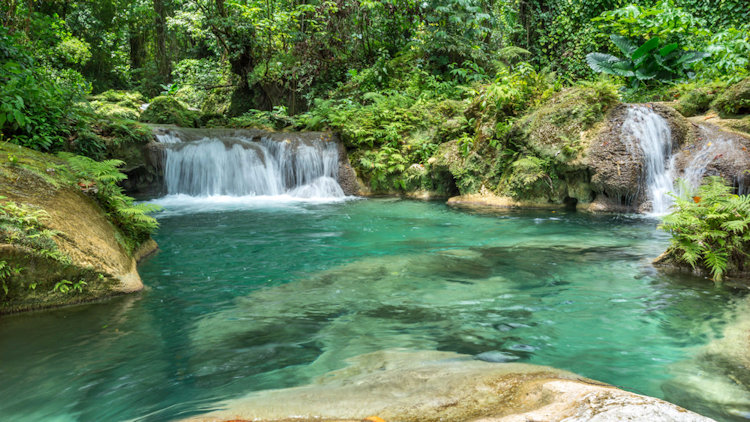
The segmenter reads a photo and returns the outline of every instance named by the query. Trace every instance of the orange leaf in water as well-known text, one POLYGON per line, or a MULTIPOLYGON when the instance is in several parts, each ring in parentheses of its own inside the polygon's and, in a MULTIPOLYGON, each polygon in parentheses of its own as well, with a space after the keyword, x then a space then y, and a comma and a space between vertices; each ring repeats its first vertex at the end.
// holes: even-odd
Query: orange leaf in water
POLYGON ((377 416, 370 416, 364 419, 363 418, 363 422, 386 422, 385 420, 377 416))
POLYGON ((701 199, 701 197, 699 196, 694 196, 693 199, 695 203, 700 203, 701 199))

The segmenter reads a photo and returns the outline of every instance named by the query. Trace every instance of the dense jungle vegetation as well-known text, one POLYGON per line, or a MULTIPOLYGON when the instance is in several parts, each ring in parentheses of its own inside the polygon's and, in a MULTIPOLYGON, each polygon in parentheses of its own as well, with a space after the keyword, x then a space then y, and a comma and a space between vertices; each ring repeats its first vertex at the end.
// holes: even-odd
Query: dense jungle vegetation
MULTIPOLYGON (((455 194, 474 193, 485 187, 521 199, 537 183, 552 185, 563 165, 581 150, 577 137, 619 101, 669 101, 687 117, 713 109, 724 117, 747 113, 750 108, 750 14, 746 0, 685 0, 641 1, 605 0, 262 0, 3 0, 0 16, 0 128, 4 141, 46 152, 73 152, 96 160, 117 159, 120 147, 147 142, 151 131, 140 123, 169 123, 190 127, 255 127, 282 130, 323 130, 338 133, 349 149, 352 163, 374 192, 409 192, 420 190, 455 194), (548 123, 556 126, 563 152, 558 158, 534 147, 533 131, 548 123), (451 163, 440 158, 451 154, 459 158, 451 163)), ((154 228, 125 200, 128 211, 118 213, 133 223, 126 229, 138 233, 154 228)), ((92 168, 79 159, 74 171, 90 173, 92 168)))

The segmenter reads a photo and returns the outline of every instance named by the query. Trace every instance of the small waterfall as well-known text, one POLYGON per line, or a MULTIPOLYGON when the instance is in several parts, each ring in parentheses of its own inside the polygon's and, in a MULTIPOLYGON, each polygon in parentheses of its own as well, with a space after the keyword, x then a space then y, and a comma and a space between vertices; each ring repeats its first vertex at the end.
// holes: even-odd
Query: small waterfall
POLYGON ((666 120, 649 108, 644 106, 631 106, 623 126, 623 132, 629 140, 628 147, 632 148, 639 147, 644 156, 643 183, 653 214, 663 214, 668 212, 673 200, 668 194, 673 190, 673 177, 670 168, 672 145, 671 132, 666 120))
POLYGON ((241 197, 248 196, 285 196, 297 198, 343 198, 345 194, 336 179, 338 172, 338 148, 336 143, 317 139, 307 141, 291 135, 287 139, 277 140, 264 136, 251 138, 243 136, 207 136, 185 141, 177 134, 168 132, 157 136, 158 141, 166 146, 164 178, 168 195, 187 195, 196 197, 219 196, 241 197))
POLYGON ((685 180, 687 186, 680 185, 678 194, 682 197, 691 196, 702 182, 703 178, 709 175, 722 174, 716 167, 717 160, 723 161, 725 165, 732 163, 737 170, 733 172, 727 172, 726 175, 731 178, 731 174, 735 173, 733 182, 736 189, 736 193, 741 195, 748 194, 748 188, 745 184, 746 179, 742 174, 741 169, 745 168, 741 161, 734 162, 739 155, 743 155, 743 146, 735 139, 725 136, 721 131, 701 125, 701 137, 705 142, 694 149, 687 149, 680 153, 682 171, 679 177, 685 180))

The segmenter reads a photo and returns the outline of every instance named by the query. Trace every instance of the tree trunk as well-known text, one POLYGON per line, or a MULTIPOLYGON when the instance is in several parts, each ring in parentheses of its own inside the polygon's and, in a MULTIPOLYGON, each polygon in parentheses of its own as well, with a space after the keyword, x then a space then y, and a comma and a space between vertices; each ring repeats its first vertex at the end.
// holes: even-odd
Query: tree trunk
POLYGON ((171 79, 171 65, 166 46, 166 12, 163 0, 153 0, 155 15, 156 49, 156 59, 158 72, 164 82, 169 82, 171 79))
POLYGON ((135 28, 135 25, 130 24, 128 38, 130 50, 130 61, 132 69, 138 69, 142 68, 145 54, 144 47, 145 47, 144 36, 142 32, 135 28))

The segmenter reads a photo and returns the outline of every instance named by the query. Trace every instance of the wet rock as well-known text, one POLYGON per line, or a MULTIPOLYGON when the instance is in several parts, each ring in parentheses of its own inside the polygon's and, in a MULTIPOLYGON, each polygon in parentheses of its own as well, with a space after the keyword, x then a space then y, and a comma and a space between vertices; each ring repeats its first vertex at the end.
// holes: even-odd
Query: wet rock
POLYGON ((746 298, 731 306, 728 312, 734 313, 734 318, 722 331, 720 336, 699 350, 694 358, 673 365, 670 372, 674 376, 662 386, 667 399, 684 403, 692 403, 697 409, 704 409, 708 415, 728 420, 745 420, 750 414, 750 301, 746 298))
MULTIPOLYGON (((265 137, 280 141, 284 141, 291 138, 299 142, 309 142, 313 140, 322 140, 336 143, 338 147, 338 176, 337 181, 346 195, 359 195, 366 194, 367 189, 358 178, 350 162, 344 145, 336 135, 324 132, 273 132, 256 129, 204 128, 190 128, 158 127, 154 129, 154 134, 159 135, 171 134, 179 138, 184 142, 193 141, 208 137, 221 139, 229 146, 244 140, 258 141, 265 137)), ((166 194, 166 189, 164 181, 164 164, 166 157, 166 145, 155 141, 146 144, 134 146, 127 152, 127 156, 132 158, 125 158, 126 153, 113 154, 114 158, 120 158, 125 160, 128 167, 124 171, 129 178, 123 182, 124 191, 133 196, 147 198, 166 194)))
POLYGON ((711 420, 661 400, 631 393, 563 371, 548 367, 513 363, 490 363, 473 359, 469 356, 445 352, 413 352, 386 350, 349 359, 349 367, 326 374, 308 386, 252 393, 246 397, 222 403, 223 410, 187 419, 194 422, 241 420, 266 421, 358 420, 375 415, 387 421, 464 421, 503 422, 536 420, 551 421, 617 421, 630 420, 703 422, 711 420))
MULTIPOLYGON (((592 190, 596 198, 590 209, 594 211, 638 211, 648 199, 645 191, 642 187, 644 183, 644 154, 638 146, 639 141, 627 130, 626 123, 630 105, 621 104, 608 115, 606 126, 599 135, 590 145, 587 151, 586 163, 590 170, 592 190)), ((682 145, 689 144, 694 137, 694 132, 689 122, 673 109, 662 104, 646 104, 645 107, 649 108, 665 120, 670 130, 672 152, 676 152, 682 145)))
POLYGON ((747 171, 750 167, 750 136, 745 136, 739 133, 723 130, 719 126, 706 122, 701 122, 696 131, 698 135, 694 141, 684 145, 676 154, 674 164, 675 176, 685 179, 693 186, 698 186, 703 178, 709 176, 721 176, 730 184, 734 186, 737 192, 742 194, 747 193, 750 188, 750 175, 747 171))
POLYGON ((0 241, 0 260, 22 270, 11 282, 16 283, 0 304, 0 313, 15 312, 58 306, 89 301, 124 293, 141 290, 143 285, 136 269, 136 261, 157 249, 154 241, 147 242, 132 254, 117 239, 121 235, 107 218, 105 212, 96 201, 80 189, 57 177, 54 172, 33 170, 43 169, 62 164, 51 156, 9 145, 24 163, 24 167, 18 166, 0 168, 0 196, 4 197, 3 202, 10 201, 45 212, 42 222, 45 227, 55 233, 53 237, 57 250, 35 248, 28 245, 0 241), (80 291, 62 292, 55 288, 56 283, 66 280, 72 284, 83 280, 87 283, 80 291), (62 260, 55 257, 58 252, 66 258, 62 260))

